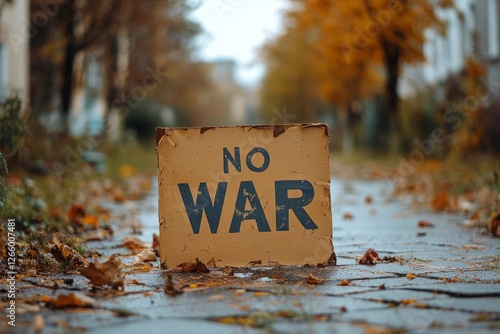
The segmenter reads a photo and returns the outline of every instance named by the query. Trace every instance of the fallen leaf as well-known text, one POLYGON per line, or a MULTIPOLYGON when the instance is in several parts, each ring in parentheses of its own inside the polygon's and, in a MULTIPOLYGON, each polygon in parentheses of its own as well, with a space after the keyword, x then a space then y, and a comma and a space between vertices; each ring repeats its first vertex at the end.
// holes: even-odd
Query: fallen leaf
POLYGON ((441 278, 439 279, 445 283, 456 283, 461 281, 461 279, 459 275, 456 276, 452 278, 441 278))
POLYGON ((31 327, 34 333, 40 333, 43 329, 45 326, 45 322, 43 318, 40 314, 38 314, 34 317, 33 322, 31 327))
POLYGON ((373 198, 369 195, 367 195, 364 200, 365 204, 369 204, 373 203, 373 198))
POLYGON ((460 246, 459 249, 468 250, 479 250, 486 249, 486 246, 477 244, 467 244, 460 246))
POLYGON ((244 289, 236 289, 233 294, 236 296, 240 296, 244 294, 247 291, 244 289))
POLYGON ((347 212, 343 214, 343 219, 346 220, 350 220, 354 219, 354 215, 351 213, 347 212))
POLYGON ((382 284, 378 286, 378 290, 385 290, 386 289, 385 284, 382 284))
POLYGON ((208 301, 210 302, 223 300, 227 298, 227 296, 222 294, 216 294, 218 295, 213 295, 210 297, 209 297, 208 301))
POLYGON ((78 226, 82 226, 83 224, 83 219, 86 215, 86 212, 82 205, 77 204, 73 204, 70 210, 68 211, 67 216, 68 221, 73 225, 78 226))
POLYGON ((256 291, 258 292, 254 292, 253 295, 257 297, 262 297, 271 295, 269 294, 271 293, 264 291, 256 291))
POLYGON ((306 281, 308 284, 312 284, 316 285, 319 284, 323 284, 324 282, 325 281, 317 277, 312 273, 310 273, 307 278, 306 281))
POLYGON ((44 296, 41 300, 55 308, 74 308, 72 307, 81 308, 95 308, 99 307, 99 306, 96 300, 82 293, 75 292, 67 295, 60 295, 56 297, 58 298, 44 296))
POLYGON ((186 272, 188 272, 209 273, 210 271, 206 266, 205 264, 201 262, 197 257, 195 262, 187 262, 177 265, 178 268, 181 268, 181 271, 186 272))
POLYGON ((447 193, 443 191, 434 195, 431 201, 431 205, 435 211, 443 211, 447 209, 450 205, 450 199, 448 193, 447 193))
POLYGON ((417 301, 413 299, 405 299, 400 302, 400 303, 404 305, 410 305, 415 303, 417 301))
POLYGON ((147 248, 142 251, 134 256, 132 263, 134 265, 146 262, 156 261, 156 256, 153 250, 149 248, 147 248))
POLYGON ((87 215, 83 218, 82 223, 85 227, 86 227, 90 229, 94 229, 94 230, 98 229, 100 225, 99 224, 98 218, 96 216, 88 215, 87 215))
POLYGON ((120 175, 125 178, 132 176, 136 173, 136 172, 135 168, 129 165, 124 165, 120 167, 120 175))
POLYGON ((225 274, 229 276, 234 276, 234 273, 236 269, 235 267, 233 267, 227 266, 223 268, 224 275, 225 274))
POLYGON ((208 260, 206 264, 208 268, 217 268, 215 261, 215 257, 213 257, 209 260, 208 260))
POLYGON ((500 213, 498 213, 489 220, 487 226, 488 226, 491 233, 496 237, 500 237, 500 213))
POLYGON ((130 250, 133 254, 137 254, 144 250, 147 246, 143 241, 138 238, 133 236, 128 236, 130 237, 125 237, 123 241, 123 246, 130 250))
POLYGON ((121 261, 115 256, 117 255, 112 255, 107 261, 103 263, 95 262, 90 263, 87 267, 80 270, 80 274, 81 274, 90 280, 94 286, 100 286, 107 285, 115 289, 124 288, 124 279, 121 267, 121 261))
POLYGON ((164 287, 164 292, 171 296, 175 296, 183 293, 183 289, 181 285, 174 279, 172 277, 169 273, 166 277, 166 279, 164 287))
POLYGON ((159 252, 160 242, 159 235, 158 235, 155 233, 153 233, 153 238, 152 247, 156 255, 156 256, 160 256, 160 250, 159 252))
POLYGON ((340 281, 338 285, 341 286, 350 286, 351 282, 350 280, 343 280, 341 281, 340 281))
POLYGON ((408 273, 406 276, 406 278, 412 280, 412 279, 416 278, 416 275, 412 273, 408 273))
POLYGON ((375 265, 376 261, 380 260, 379 259, 378 254, 374 249, 370 248, 369 247, 363 256, 357 255, 356 257, 356 261, 358 264, 367 265, 375 265))
POLYGON ((423 220, 420 220, 418 223, 418 227, 421 228, 430 228, 434 227, 434 224, 431 222, 423 220))
POLYGON ((88 265, 88 261, 80 254, 72 248, 59 242, 55 235, 53 238, 53 243, 49 247, 50 252, 58 262, 68 265, 73 268, 82 267, 88 265))

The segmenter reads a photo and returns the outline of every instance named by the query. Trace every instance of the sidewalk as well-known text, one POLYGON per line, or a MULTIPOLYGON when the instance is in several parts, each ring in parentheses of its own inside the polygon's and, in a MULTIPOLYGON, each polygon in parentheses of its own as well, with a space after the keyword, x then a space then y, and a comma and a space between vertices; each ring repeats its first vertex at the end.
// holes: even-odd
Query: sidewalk
MULTIPOLYGON (((184 293, 172 298, 163 291, 166 274, 155 262, 153 269, 131 266, 133 256, 122 245, 124 236, 131 235, 131 228, 119 230, 111 241, 89 242, 89 249, 95 248, 105 256, 98 260, 103 263, 110 254, 119 254, 126 274, 124 291, 92 291, 90 282, 81 275, 65 275, 43 279, 26 277, 18 282, 18 314, 14 333, 33 333, 41 316, 44 326, 40 333, 190 333, 472 333, 491 333, 500 331, 500 241, 475 229, 469 230, 460 226, 465 217, 416 211, 403 201, 387 201, 392 185, 379 181, 343 181, 335 178, 332 183, 332 203, 334 222, 334 244, 337 256, 337 266, 321 268, 311 267, 260 267, 237 269, 233 277, 213 269, 209 274, 195 273, 172 273, 173 278, 185 287, 184 293), (98 302, 93 308, 51 309, 38 301, 37 295, 55 296, 80 291, 98 302), (363 255, 368 248, 373 248, 385 261, 372 266, 356 264, 356 254, 363 255), (71 284, 60 283, 54 290, 51 281, 72 278, 71 284), (319 278, 319 284, 308 284, 306 280, 310 273, 319 278), (421 228, 417 225, 420 220, 432 222, 434 227, 421 228)), ((138 209, 137 219, 143 224, 141 240, 151 242, 153 233, 157 233, 157 188, 142 202, 129 203, 124 207, 114 207, 125 214, 138 209)), ((0 331, 12 330, 3 318, 0 331)))

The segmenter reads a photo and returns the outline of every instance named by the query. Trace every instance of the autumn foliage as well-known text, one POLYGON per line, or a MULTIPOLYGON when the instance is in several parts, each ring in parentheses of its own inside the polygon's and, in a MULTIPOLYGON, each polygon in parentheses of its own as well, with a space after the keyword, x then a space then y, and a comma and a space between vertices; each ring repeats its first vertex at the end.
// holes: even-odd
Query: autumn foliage
POLYGON ((392 122, 393 130, 398 130, 399 117, 398 112, 400 99, 397 89, 402 67, 407 64, 417 64, 425 61, 423 50, 426 29, 435 29, 440 32, 446 27, 436 14, 436 8, 453 6, 453 1, 440 1, 436 7, 432 1, 424 0, 407 1, 391 0, 363 0, 341 1, 313 0, 294 0, 292 8, 286 14, 287 27, 284 33, 269 42, 264 48, 262 53, 267 65, 268 73, 264 80, 263 95, 263 111, 270 112, 274 107, 297 105, 295 112, 305 121, 315 117, 330 107, 336 108, 341 113, 352 113, 362 100, 382 93, 385 97, 385 119, 387 123, 392 122), (297 109, 304 109, 302 113, 297 109))

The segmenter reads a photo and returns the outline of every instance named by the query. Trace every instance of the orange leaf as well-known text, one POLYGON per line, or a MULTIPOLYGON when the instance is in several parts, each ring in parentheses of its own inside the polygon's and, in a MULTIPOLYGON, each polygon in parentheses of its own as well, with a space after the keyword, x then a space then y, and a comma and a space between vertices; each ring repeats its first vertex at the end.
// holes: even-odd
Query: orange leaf
POLYGON ((411 280, 417 277, 416 276, 416 275, 412 273, 410 273, 406 275, 406 278, 411 280))
POLYGON ((187 262, 176 265, 184 272, 192 272, 205 273, 209 273, 210 271, 206 266, 205 264, 201 262, 197 257, 195 262, 187 262))
POLYGON ((306 280, 306 281, 308 284, 312 284, 316 285, 319 284, 323 284, 324 282, 325 281, 317 277, 311 273, 310 273, 306 280))
POLYGON ((143 241, 136 237, 125 237, 123 241, 123 246, 130 250, 133 254, 137 254, 144 250, 146 248, 147 248, 144 242, 143 241))
POLYGON ((80 270, 80 273, 91 281, 94 286, 101 286, 106 285, 110 286, 115 289, 123 288, 124 284, 124 279, 120 265, 121 265, 121 261, 115 257, 117 255, 112 255, 109 260, 103 263, 95 262, 90 263, 87 267, 80 270))
POLYGON ((358 255, 356 258, 356 262, 359 264, 366 265, 374 265, 377 260, 378 262, 379 258, 378 254, 374 249, 370 248, 369 248, 362 257, 358 255))
POLYGON ((343 214, 343 219, 346 220, 350 220, 354 219, 354 217, 352 213, 347 212, 343 214))
POLYGON ((434 224, 431 222, 423 220, 420 220, 418 223, 418 227, 421 228, 430 228, 434 227, 434 224))
POLYGON ((172 277, 169 273, 166 277, 166 279, 164 287, 164 292, 171 296, 175 296, 179 294, 183 293, 183 289, 181 285, 174 279, 172 277))
POLYGON ((59 243, 58 239, 54 236, 53 240, 53 244, 48 247, 50 252, 58 262, 71 266, 73 268, 87 266, 89 262, 85 258, 72 248, 66 245, 59 243))
POLYGON ((448 193, 447 193, 443 191, 434 195, 432 199, 431 204, 435 211, 443 211, 450 207, 450 199, 448 193))
POLYGON ((98 220, 96 216, 88 215, 86 215, 83 219, 83 224, 88 226, 93 229, 97 229, 99 228, 99 224, 98 220))
POLYGON ((60 295, 56 298, 57 297, 51 297, 43 295, 40 296, 40 301, 50 305, 55 308, 61 308, 82 307, 86 308, 88 307, 93 308, 99 306, 96 300, 81 293, 75 292, 76 293, 71 293, 67 295, 60 295))

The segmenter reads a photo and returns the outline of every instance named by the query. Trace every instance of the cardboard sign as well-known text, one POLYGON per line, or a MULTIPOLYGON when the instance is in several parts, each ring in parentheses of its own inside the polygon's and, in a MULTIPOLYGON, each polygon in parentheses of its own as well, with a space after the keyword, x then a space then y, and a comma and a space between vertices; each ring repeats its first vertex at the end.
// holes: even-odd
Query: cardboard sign
POLYGON ((185 128, 156 128, 158 163, 160 243, 160 258, 163 268, 170 268, 197 258, 205 264, 209 261, 217 266, 244 266, 255 261, 270 265, 334 264, 335 256, 332 241, 332 216, 331 212, 328 131, 326 124, 282 125, 185 128))

